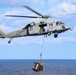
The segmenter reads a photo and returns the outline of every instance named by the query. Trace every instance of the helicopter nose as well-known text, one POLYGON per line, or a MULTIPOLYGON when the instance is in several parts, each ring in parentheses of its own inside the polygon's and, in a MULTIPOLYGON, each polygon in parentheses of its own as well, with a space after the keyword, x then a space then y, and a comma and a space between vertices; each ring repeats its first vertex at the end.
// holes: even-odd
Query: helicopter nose
POLYGON ((73 27, 70 27, 66 25, 66 29, 74 30, 73 29, 73 27))
POLYGON ((70 27, 71 32, 73 29, 73 27, 70 27))

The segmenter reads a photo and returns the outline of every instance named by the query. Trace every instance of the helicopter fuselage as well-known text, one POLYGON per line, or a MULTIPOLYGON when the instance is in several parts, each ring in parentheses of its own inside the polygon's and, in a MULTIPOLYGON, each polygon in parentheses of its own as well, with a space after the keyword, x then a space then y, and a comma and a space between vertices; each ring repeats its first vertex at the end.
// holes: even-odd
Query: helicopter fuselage
POLYGON ((6 35, 7 38, 11 38, 10 41, 7 42, 10 43, 12 39, 12 38, 19 37, 29 36, 33 36, 46 35, 51 36, 49 35, 54 34, 54 37, 57 38, 59 33, 65 32, 66 31, 70 29, 71 31, 72 29, 72 28, 59 21, 53 20, 49 20, 50 17, 51 19, 51 17, 47 15, 43 15, 38 12, 27 6, 22 6, 25 8, 29 10, 38 15, 39 16, 31 16, 27 15, 29 16, 14 15, 4 15, 7 17, 16 17, 29 18, 39 18, 43 19, 37 22, 35 21, 36 22, 32 22, 27 25, 23 28, 19 30, 11 32, 6 35))
POLYGON ((54 34, 55 39, 58 35, 58 34, 66 31, 70 29, 71 31, 72 28, 59 21, 53 20, 42 20, 38 22, 32 22, 28 24, 28 25, 21 29, 13 32, 8 33, 7 36, 8 38, 12 38, 26 36, 35 36, 42 35, 46 35, 51 36, 49 35, 54 34))

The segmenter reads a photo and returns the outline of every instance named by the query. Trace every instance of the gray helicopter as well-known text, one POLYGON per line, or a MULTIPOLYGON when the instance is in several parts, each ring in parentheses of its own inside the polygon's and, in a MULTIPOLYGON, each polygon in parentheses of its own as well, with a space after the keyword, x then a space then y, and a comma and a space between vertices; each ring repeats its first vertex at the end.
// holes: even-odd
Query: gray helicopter
POLYGON ((27 6, 22 6, 28 9, 29 10, 30 10, 40 16, 26 16, 12 15, 6 15, 4 16, 11 17, 16 17, 29 18, 42 18, 42 20, 35 22, 37 21, 33 22, 32 22, 28 24, 23 28, 22 29, 11 32, 6 35, 7 38, 9 38, 11 39, 7 42, 10 43, 13 38, 19 37, 30 36, 35 36, 44 35, 48 36, 46 35, 51 36, 49 35, 54 34, 54 37, 57 38, 59 33, 60 33, 64 32, 68 30, 72 30, 72 27, 69 26, 64 24, 63 22, 55 20, 49 19, 47 19, 52 17, 45 15, 43 15, 41 14, 27 6))

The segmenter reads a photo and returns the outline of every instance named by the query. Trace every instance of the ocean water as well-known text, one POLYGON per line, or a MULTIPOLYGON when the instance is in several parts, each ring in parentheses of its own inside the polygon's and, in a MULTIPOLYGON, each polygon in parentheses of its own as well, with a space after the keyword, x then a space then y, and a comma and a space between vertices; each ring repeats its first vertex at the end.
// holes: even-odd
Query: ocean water
POLYGON ((45 62, 44 67, 44 71, 42 72, 35 72, 31 69, 34 67, 34 63, 32 62, 37 61, 39 60, 0 60, 0 75, 76 75, 76 60, 43 60, 44 64, 45 62))

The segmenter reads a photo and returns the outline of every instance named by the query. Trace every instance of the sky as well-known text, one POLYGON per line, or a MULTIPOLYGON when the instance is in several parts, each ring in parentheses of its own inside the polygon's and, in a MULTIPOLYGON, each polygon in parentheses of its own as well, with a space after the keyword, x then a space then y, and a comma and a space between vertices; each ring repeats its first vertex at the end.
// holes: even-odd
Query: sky
POLYGON ((43 36, 32 36, 28 37, 14 38, 11 43, 12 44, 8 44, 9 38, 1 39, 0 37, 0 59, 40 59, 40 55, 42 48, 42 43, 43 45, 43 51, 42 56, 43 54, 42 58, 45 59, 76 59, 76 14, 75 14, 76 12, 76 0, 31 0, 33 1, 29 0, 0 0, 0 29, 4 31, 6 33, 12 32, 12 31, 20 29, 24 27, 29 23, 32 21, 37 21, 40 19, 34 19, 18 18, 9 18, 4 16, 7 15, 11 14, 16 15, 37 15, 32 12, 21 6, 28 6, 39 12, 39 13, 51 16, 53 17, 51 19, 59 20, 60 21, 66 23, 64 24, 71 26, 69 27, 73 27, 73 29, 71 32, 70 30, 66 32, 62 33, 57 36, 59 37, 55 39, 53 33, 52 35, 47 37, 47 38, 43 38, 45 37, 43 36), (75 15, 70 15, 68 14, 73 14, 74 13, 75 15), (44 43, 43 44, 43 39, 44 39, 44 43), (64 15, 66 16, 61 16, 64 15))

